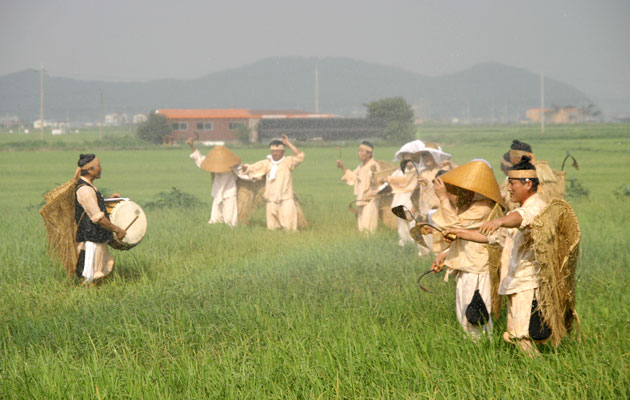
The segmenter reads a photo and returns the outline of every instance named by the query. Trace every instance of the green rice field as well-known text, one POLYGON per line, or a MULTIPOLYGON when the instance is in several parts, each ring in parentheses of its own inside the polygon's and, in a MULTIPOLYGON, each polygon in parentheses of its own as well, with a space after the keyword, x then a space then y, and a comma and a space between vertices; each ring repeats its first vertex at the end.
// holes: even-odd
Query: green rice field
MULTIPOLYGON (((263 208, 255 211, 248 226, 209 225, 211 175, 195 166, 186 147, 143 146, 126 131, 107 131, 100 142, 95 132, 57 137, 0 133, 0 399, 382 399, 479 399, 621 399, 630 397, 630 169, 630 124, 549 126, 544 134, 532 126, 419 127, 420 139, 439 142, 459 165, 473 158, 485 158, 493 164, 498 179, 504 179, 498 167, 513 138, 529 142, 537 156, 558 170, 567 150, 578 159, 580 169, 567 168, 568 178, 574 179, 571 202, 580 222, 582 238, 578 269, 577 310, 581 321, 579 333, 574 331, 557 348, 540 346, 541 356, 530 360, 500 338, 506 324, 505 309, 491 337, 476 344, 464 335, 455 317, 455 284, 442 282, 442 275, 424 278, 435 294, 420 292, 415 279, 430 266, 431 258, 419 258, 414 248, 397 246, 397 232, 383 226, 372 238, 359 235, 347 204, 353 200, 352 188, 340 182, 341 171, 334 166, 340 152, 346 166, 357 166, 356 143, 295 143, 306 153, 306 161, 295 170, 294 185, 309 224, 302 232, 266 231, 263 208), (46 232, 39 211, 44 193, 71 178, 80 152, 97 153, 104 171, 95 184, 107 194, 115 191, 143 205, 174 188, 202 200, 203 206, 146 209, 149 229, 142 243, 129 251, 111 250, 117 265, 112 277, 96 289, 80 287, 77 280, 69 280, 46 253, 46 232)), ((246 162, 258 161, 268 153, 263 145, 232 148, 246 162)), ((401 143, 376 143, 375 158, 390 161, 401 143)))

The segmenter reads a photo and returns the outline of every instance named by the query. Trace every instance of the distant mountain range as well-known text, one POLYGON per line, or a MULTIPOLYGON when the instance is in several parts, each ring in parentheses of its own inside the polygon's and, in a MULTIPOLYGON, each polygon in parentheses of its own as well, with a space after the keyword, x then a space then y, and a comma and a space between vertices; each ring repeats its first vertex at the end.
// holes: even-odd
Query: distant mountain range
MULTIPOLYGON (((496 63, 484 63, 456 73, 435 77, 425 76, 396 67, 368 63, 348 58, 271 57, 238 68, 217 72, 192 80, 165 79, 142 82, 115 82, 79 80, 45 75, 45 116, 46 120, 97 121, 100 115, 99 89, 104 91, 105 113, 139 113, 161 108, 220 108, 297 109, 312 112, 315 108, 315 68, 319 71, 319 112, 361 117, 365 112, 365 103, 387 97, 402 96, 415 108, 417 118, 510 121, 523 117, 527 108, 539 107, 539 76, 526 70, 496 63)), ((25 122, 39 119, 40 95, 40 74, 38 70, 24 70, 0 77, 0 116, 15 115, 25 122)), ((551 79, 545 79, 545 105, 581 106, 593 103, 586 95, 570 85, 551 79)))

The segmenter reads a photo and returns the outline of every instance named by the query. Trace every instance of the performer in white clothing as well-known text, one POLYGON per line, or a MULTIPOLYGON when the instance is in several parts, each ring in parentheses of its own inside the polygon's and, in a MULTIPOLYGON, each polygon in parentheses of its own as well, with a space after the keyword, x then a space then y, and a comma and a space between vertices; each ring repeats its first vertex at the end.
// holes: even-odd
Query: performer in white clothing
POLYGON ((209 224, 218 223, 224 223, 233 227, 237 225, 238 218, 237 195, 237 187, 236 183, 237 175, 237 171, 241 163, 241 159, 225 146, 216 146, 209 152, 207 156, 203 156, 195 147, 193 143, 193 139, 190 137, 187 141, 192 151, 189 158, 193 159, 198 167, 212 173, 213 181, 211 192, 213 199, 209 224))

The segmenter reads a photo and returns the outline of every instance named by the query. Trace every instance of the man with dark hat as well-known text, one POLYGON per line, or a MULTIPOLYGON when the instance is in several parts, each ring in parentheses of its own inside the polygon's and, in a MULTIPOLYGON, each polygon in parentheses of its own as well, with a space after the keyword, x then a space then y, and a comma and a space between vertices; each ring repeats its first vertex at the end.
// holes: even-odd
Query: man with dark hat
MULTIPOLYGON (((77 171, 75 177, 81 176, 77 181, 75 189, 75 219, 77 224, 76 241, 78 245, 79 257, 76 268, 77 275, 84 277, 84 283, 90 283, 98 279, 103 278, 111 273, 114 267, 114 261, 108 250, 107 244, 113 239, 112 234, 116 234, 118 239, 122 239, 126 234, 125 230, 113 224, 110 220, 103 196, 93 184, 94 180, 100 178, 102 170, 99 159, 93 154, 80 154, 77 171)), ((117 193, 112 197, 118 197, 117 193)))
POLYGON ((193 139, 189 138, 187 141, 192 151, 189 158, 193 159, 198 167, 212 173, 213 182, 211 192, 213 199, 209 224, 218 223, 224 223, 232 227, 236 226, 238 219, 237 194, 237 168, 241 163, 241 159, 234 153, 225 146, 220 145, 216 146, 209 152, 207 156, 202 156, 198 149, 196 149, 193 143, 193 139))
POLYGON ((337 160, 337 167, 343 170, 344 174, 341 179, 350 186, 354 186, 354 194, 356 197, 356 204, 358 208, 357 219, 359 232, 364 232, 370 234, 374 234, 378 226, 379 199, 377 195, 378 189, 378 184, 375 178, 375 174, 381 170, 380 166, 373 158, 374 147, 372 143, 368 141, 362 141, 358 149, 358 158, 361 163, 355 170, 351 170, 346 167, 341 160, 337 160))
POLYGON ((529 328, 533 300, 537 298, 540 285, 540 266, 536 258, 531 238, 531 225, 534 220, 545 208, 547 204, 538 193, 539 181, 536 169, 527 155, 523 155, 520 162, 514 165, 508 174, 508 189, 512 201, 518 203, 519 207, 502 217, 484 223, 478 231, 459 229, 452 229, 445 233, 455 233, 459 239, 502 244, 506 237, 513 242, 506 274, 502 277, 498 294, 508 296, 508 315, 507 330, 503 336, 505 340, 511 343, 516 342, 520 349, 532 355, 536 352, 535 345, 530 337, 529 328))
POLYGON ((296 167, 304 161, 305 155, 296 146, 292 144, 287 135, 282 135, 282 140, 273 140, 270 144, 270 155, 265 159, 250 165, 244 164, 241 172, 251 178, 266 176, 265 190, 267 229, 283 229, 291 231, 297 231, 298 225, 298 211, 293 187, 292 172, 296 167), (285 156, 285 145, 292 149, 294 156, 285 156))

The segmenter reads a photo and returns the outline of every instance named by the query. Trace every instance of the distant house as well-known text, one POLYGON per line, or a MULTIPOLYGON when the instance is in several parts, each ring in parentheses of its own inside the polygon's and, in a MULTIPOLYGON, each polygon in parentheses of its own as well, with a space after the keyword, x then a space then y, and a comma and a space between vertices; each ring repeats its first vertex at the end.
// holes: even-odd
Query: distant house
POLYGON ((250 138, 253 142, 258 140, 258 124, 263 119, 319 118, 333 118, 333 114, 318 114, 294 110, 263 110, 241 109, 158 109, 155 113, 163 115, 168 119, 172 129, 173 140, 184 140, 189 137, 197 137, 204 141, 235 141, 240 127, 245 126, 250 130, 250 138))
POLYGON ((526 116, 532 123, 539 123, 541 120, 543 111, 544 113, 545 123, 556 124, 566 124, 577 123, 580 119, 581 114, 578 108, 572 107, 555 107, 551 108, 547 108, 543 109, 539 108, 528 109, 526 112, 526 116))

